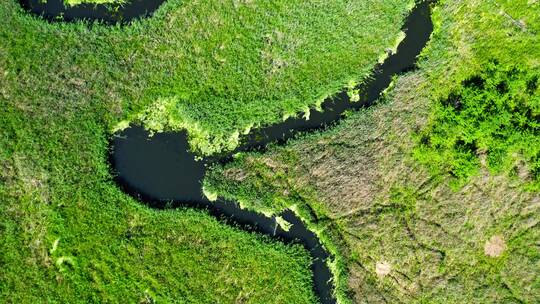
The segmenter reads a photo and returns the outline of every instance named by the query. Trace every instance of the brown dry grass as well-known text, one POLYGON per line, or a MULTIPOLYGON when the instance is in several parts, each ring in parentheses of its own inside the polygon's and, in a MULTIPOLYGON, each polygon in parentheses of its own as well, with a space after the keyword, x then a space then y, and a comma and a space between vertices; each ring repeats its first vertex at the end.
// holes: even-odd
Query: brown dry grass
POLYGON ((413 162, 406 152, 413 148, 412 133, 422 127, 427 117, 426 96, 419 96, 414 89, 422 80, 419 75, 410 75, 400 80, 394 93, 391 104, 380 107, 371 113, 370 119, 357 121, 344 127, 343 131, 321 139, 318 144, 299 144, 294 147, 299 153, 303 183, 314 188, 321 202, 340 229, 353 262, 350 269, 349 287, 353 290, 355 303, 391 302, 407 302, 426 297, 434 301, 462 301, 497 302, 505 300, 531 302, 538 300, 539 288, 534 288, 535 276, 540 274, 539 262, 532 254, 527 255, 520 240, 525 234, 539 242, 540 198, 538 194, 522 192, 519 188, 519 182, 506 176, 493 176, 485 169, 466 186, 458 191, 453 190, 446 181, 431 177, 423 168, 413 162), (487 241, 491 257, 501 257, 506 261, 496 261, 494 265, 484 261, 481 255, 487 241), (393 269, 379 276, 380 260, 393 269), (510 242, 508 256, 504 258, 504 238, 510 242), (495 232, 498 236, 490 239, 495 232))
POLYGON ((418 72, 399 79, 387 102, 366 112, 354 115, 334 130, 293 142, 263 155, 248 155, 244 160, 242 168, 232 167, 224 171, 227 177, 249 183, 257 180, 259 186, 286 200, 305 203, 322 208, 336 241, 349 261, 349 275, 348 284, 355 303, 397 303, 424 300, 441 303, 454 302, 458 303, 533 302, 540 300, 536 277, 540 275, 539 249, 540 237, 540 195, 520 190, 520 180, 501 175, 491 175, 485 168, 463 188, 456 190, 450 187, 448 177, 430 175, 425 168, 415 162, 410 153, 414 145, 413 133, 421 129, 428 117, 428 96, 420 88, 426 79, 418 72), (491 257, 483 253, 487 242, 491 257), (503 245, 497 238, 505 239, 503 245))

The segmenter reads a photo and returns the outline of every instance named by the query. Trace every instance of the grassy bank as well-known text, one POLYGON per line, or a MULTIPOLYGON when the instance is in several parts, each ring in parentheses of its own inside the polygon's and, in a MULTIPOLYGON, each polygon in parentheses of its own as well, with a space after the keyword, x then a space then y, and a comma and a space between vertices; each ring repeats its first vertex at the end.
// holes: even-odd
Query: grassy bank
MULTIPOLYGON (((144 120, 148 127, 159 130, 166 128, 188 128, 194 146, 207 153, 235 145, 238 134, 255 125, 271 123, 304 110, 349 84, 363 79, 387 47, 392 47, 412 0, 362 2, 338 1, 188 1, 172 0, 166 2, 151 18, 123 28, 94 26, 90 29, 82 24, 48 24, 23 15, 15 1, 5 1, 0 8, 3 25, 1 34, 7 42, 2 48, 10 60, 6 67, 10 77, 16 77, 19 69, 32 84, 34 92, 45 97, 62 95, 63 102, 94 100, 106 101, 111 111, 106 119, 110 128, 122 126, 118 121, 144 120)), ((16 85, 9 90, 20 90, 22 85, 16 85)))
MULTIPOLYGON (((146 303, 175 301, 185 303, 247 302, 252 303, 314 303, 309 256, 303 248, 287 246, 243 232, 223 224, 201 212, 182 210, 159 212, 147 209, 120 191, 112 181, 107 163, 108 137, 102 118, 106 108, 84 103, 68 104, 62 107, 55 103, 44 113, 25 105, 25 99, 0 99, 1 112, 0 119, 0 235, 0 303, 31 303, 44 302, 67 303, 112 302, 135 302, 146 303)), ((2 85, 2 93, 6 98, 6 87, 2 85)))
POLYGON ((328 131, 303 137, 263 154, 252 153, 239 155, 235 163, 216 168, 206 181, 207 188, 224 196, 237 199, 249 208, 277 210, 290 206, 311 211, 305 217, 324 231, 320 232, 330 237, 324 239, 344 257, 348 279, 345 283, 352 292, 353 301, 361 303, 537 303, 540 299, 540 257, 537 246, 540 239, 538 158, 540 149, 538 76, 540 71, 538 50, 540 23, 537 12, 540 8, 539 1, 441 1, 434 13, 435 33, 421 60, 419 70, 399 78, 386 96, 374 108, 352 114, 338 126, 328 131))
POLYGON ((85 111, 81 105, 70 105, 80 109, 71 114, 64 108, 53 116, 40 117, 43 113, 25 114, 22 103, 13 104, 1 99, 0 170, 0 243, 3 251, 0 257, 0 301, 23 303, 47 302, 70 303, 105 302, 133 302, 172 301, 198 303, 234 302, 267 303, 314 302, 309 267, 310 259, 304 248, 287 246, 243 232, 223 224, 201 212, 182 210, 157 212, 146 208, 120 191, 112 181, 106 161, 108 147, 106 130, 100 118, 103 114, 99 108, 85 111))

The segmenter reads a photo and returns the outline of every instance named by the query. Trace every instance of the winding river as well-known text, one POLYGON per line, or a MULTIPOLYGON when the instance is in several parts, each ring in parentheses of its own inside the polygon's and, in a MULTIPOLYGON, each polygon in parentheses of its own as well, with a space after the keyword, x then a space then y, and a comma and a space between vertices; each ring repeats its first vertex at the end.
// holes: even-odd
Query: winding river
MULTIPOLYGON (((150 137, 146 130, 139 126, 133 126, 115 135, 111 142, 110 160, 116 181, 124 191, 153 208, 165 208, 186 207, 200 209, 227 223, 246 230, 270 236, 283 242, 302 244, 309 252, 312 258, 313 288, 321 303, 336 303, 333 291, 332 275, 327 263, 331 257, 319 240, 292 211, 288 210, 279 215, 293 226, 286 232, 277 223, 276 217, 267 217, 262 214, 241 209, 237 203, 223 200, 209 201, 202 193, 201 184, 208 166, 217 162, 224 163, 231 160, 235 153, 244 151, 265 150, 267 143, 284 143, 299 132, 309 132, 330 127, 338 122, 346 110, 353 110, 368 106, 375 102, 383 90, 389 86, 393 76, 415 68, 415 59, 429 40, 433 27, 430 16, 430 2, 421 2, 409 14, 402 29, 407 35, 397 48, 397 52, 375 67, 371 79, 357 87, 362 93, 360 101, 352 102, 345 90, 335 96, 324 101, 322 105, 323 111, 311 110, 309 114, 309 121, 302 118, 290 118, 281 123, 254 130, 242 138, 242 144, 234 151, 227 154, 196 160, 196 155, 189 151, 189 145, 185 131, 160 133, 150 137)), ((108 23, 126 23, 135 18, 149 16, 165 0, 134 0, 112 12, 104 5, 82 5, 66 8, 61 0, 48 0, 45 4, 39 0, 21 0, 22 7, 51 21, 96 20, 108 23)))

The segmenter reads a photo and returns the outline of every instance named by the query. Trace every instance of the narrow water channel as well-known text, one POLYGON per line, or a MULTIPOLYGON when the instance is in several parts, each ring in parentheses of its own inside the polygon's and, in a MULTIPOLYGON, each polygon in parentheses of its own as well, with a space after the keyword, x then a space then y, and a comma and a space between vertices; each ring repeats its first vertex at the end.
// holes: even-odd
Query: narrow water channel
POLYGON ((60 21, 69 22, 81 20, 95 21, 99 21, 106 24, 112 24, 121 23, 126 24, 135 19, 149 17, 166 0, 129 0, 118 6, 111 4, 89 4, 85 3, 74 6, 66 6, 63 0, 19 0, 22 7, 27 11, 33 14, 38 15, 49 21, 60 21))
MULTIPOLYGON (((133 126, 115 135, 111 142, 110 160, 116 181, 125 192, 153 208, 161 209, 166 208, 186 207, 204 210, 215 217, 237 227, 270 236, 286 243, 300 243, 309 251, 313 261, 311 268, 313 274, 314 290, 322 304, 334 303, 332 275, 326 263, 331 257, 319 240, 292 211, 288 210, 279 215, 293 225, 287 232, 279 227, 275 217, 267 217, 262 214, 241 209, 236 203, 223 200, 211 202, 203 195, 201 186, 207 167, 213 163, 230 161, 233 154, 241 151, 264 150, 268 143, 284 143, 299 132, 310 132, 330 127, 338 122, 346 110, 357 109, 371 105, 389 85, 393 76, 414 68, 416 58, 428 41, 433 28, 430 16, 430 6, 428 2, 421 2, 412 11, 407 18, 403 28, 407 35, 398 47, 397 52, 375 67, 372 78, 358 87, 362 94, 360 102, 352 102, 345 90, 322 103, 322 112, 311 110, 308 121, 302 118, 291 118, 281 123, 254 130, 242 139, 242 144, 234 151, 225 155, 211 157, 196 161, 196 155, 189 151, 186 132, 169 132, 157 134, 152 137, 140 126, 133 126)), ((73 21, 82 19, 103 21, 107 23, 126 22, 136 18, 150 15, 165 0, 134 0, 111 14, 105 5, 83 5, 67 8, 63 4, 63 0, 48 0, 45 4, 38 0, 21 0, 22 6, 31 12, 40 15, 49 20, 73 21)))

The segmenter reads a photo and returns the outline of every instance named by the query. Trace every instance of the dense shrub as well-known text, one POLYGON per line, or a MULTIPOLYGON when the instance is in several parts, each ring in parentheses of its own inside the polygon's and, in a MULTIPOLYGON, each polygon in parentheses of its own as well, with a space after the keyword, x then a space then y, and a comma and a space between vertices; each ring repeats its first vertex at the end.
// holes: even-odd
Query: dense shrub
POLYGON ((495 61, 490 61, 479 74, 465 80, 446 97, 435 103, 433 115, 428 126, 418 135, 419 145, 415 152, 415 157, 435 170, 448 172, 462 182, 478 171, 481 159, 485 157, 487 167, 494 171, 518 172, 521 178, 531 179, 538 186, 540 178, 540 71, 528 71, 518 66, 503 66, 495 61))

